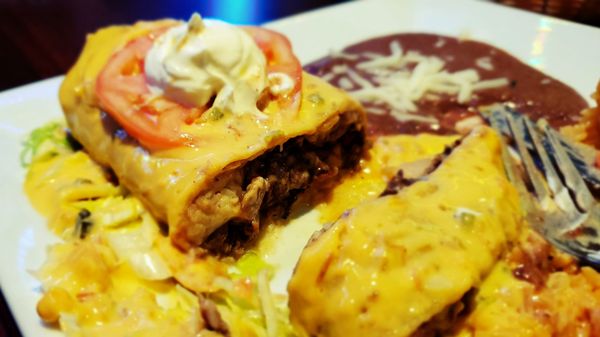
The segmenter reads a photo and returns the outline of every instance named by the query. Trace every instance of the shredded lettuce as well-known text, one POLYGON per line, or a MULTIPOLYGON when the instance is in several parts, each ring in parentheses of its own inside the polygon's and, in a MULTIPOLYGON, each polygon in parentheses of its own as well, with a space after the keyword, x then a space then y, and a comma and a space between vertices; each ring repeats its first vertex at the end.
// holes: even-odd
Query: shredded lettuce
POLYGON ((36 160, 45 159, 56 156, 58 154, 72 151, 66 136, 64 125, 60 122, 52 122, 32 131, 23 144, 23 148, 20 154, 20 161, 22 166, 26 167, 36 160))
POLYGON ((209 297, 216 305, 220 315, 227 325, 231 336, 266 337, 290 337, 297 336, 289 321, 286 296, 280 295, 275 295, 271 291, 269 282, 274 268, 254 252, 248 252, 235 263, 229 270, 230 277, 237 286, 225 287, 220 291, 209 295, 209 297))
POLYGON ((280 336, 279 331, 280 330, 279 325, 275 303, 274 299, 271 292, 267 272, 266 270, 263 270, 258 274, 257 281, 258 294, 265 323, 266 327, 267 337, 276 337, 280 336))
POLYGON ((266 262, 253 251, 249 251, 243 255, 235 264, 230 267, 228 271, 232 279, 237 279, 246 277, 249 278, 254 278, 258 276, 259 272, 265 269, 271 271, 273 267, 266 262))

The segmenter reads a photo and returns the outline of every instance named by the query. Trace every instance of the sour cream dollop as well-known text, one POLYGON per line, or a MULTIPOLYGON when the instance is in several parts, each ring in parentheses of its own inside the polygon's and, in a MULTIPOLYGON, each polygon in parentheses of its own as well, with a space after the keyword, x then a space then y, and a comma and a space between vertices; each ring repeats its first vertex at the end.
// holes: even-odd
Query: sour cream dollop
POLYGON ((157 39, 145 58, 145 72, 151 91, 158 95, 163 95, 172 100, 188 106, 204 106, 216 95, 214 106, 237 113, 251 112, 256 110, 256 103, 259 96, 268 85, 266 58, 250 35, 238 27, 212 20, 204 20, 197 14, 193 14, 188 23, 171 28, 157 39))

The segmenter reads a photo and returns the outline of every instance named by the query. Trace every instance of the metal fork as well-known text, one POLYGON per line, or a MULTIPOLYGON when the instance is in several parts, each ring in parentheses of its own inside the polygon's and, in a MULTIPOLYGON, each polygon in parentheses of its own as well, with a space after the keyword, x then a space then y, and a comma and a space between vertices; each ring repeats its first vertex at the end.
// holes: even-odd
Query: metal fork
POLYGON ((544 119, 539 120, 536 124, 527 117, 503 105, 498 104, 482 109, 481 114, 499 134, 503 135, 502 157, 509 180, 515 185, 522 199, 529 223, 550 242, 560 249, 591 265, 600 266, 600 206, 587 186, 600 187, 599 172, 590 162, 595 154, 595 150, 571 143, 550 127, 544 119))

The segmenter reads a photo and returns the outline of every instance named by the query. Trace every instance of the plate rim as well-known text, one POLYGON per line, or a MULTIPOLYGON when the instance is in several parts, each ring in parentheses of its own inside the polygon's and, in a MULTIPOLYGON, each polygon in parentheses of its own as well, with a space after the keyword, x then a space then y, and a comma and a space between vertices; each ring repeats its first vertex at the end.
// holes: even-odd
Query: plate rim
MULTIPOLYGON (((35 308, 24 308, 28 310, 15 310, 24 297, 33 296, 39 297, 39 293, 34 293, 35 288, 28 294, 15 294, 5 292, 15 287, 6 281, 7 277, 3 275, 0 279, 0 288, 3 292, 10 312, 23 336, 28 337, 34 336, 41 331, 46 335, 55 335, 51 332, 56 332, 55 336, 63 336, 62 332, 57 332, 56 329, 50 330, 43 325, 35 313, 35 308)), ((59 75, 42 80, 17 86, 0 92, 0 125, 4 122, 6 118, 3 109, 16 101, 30 99, 39 92, 43 93, 40 97, 58 102, 57 98, 59 85, 64 75, 59 75)), ((352 1, 320 8, 300 13, 265 23, 264 26, 277 30, 284 30, 296 22, 316 16, 322 16, 331 15, 342 8, 349 8, 366 6, 370 7, 392 3, 394 0, 373 0, 369 1, 352 1)), ((492 6, 498 11, 506 13, 519 13, 524 14, 532 20, 546 19, 561 27, 567 27, 571 29, 588 31, 600 37, 600 28, 569 21, 502 5, 492 1, 454 0, 453 4, 476 4, 483 7, 492 6)), ((422 7, 436 2, 436 0, 420 1, 416 0, 394 1, 401 4, 420 3, 422 7)), ((0 198, 10 195, 13 191, 1 192, 0 198)), ((0 127, 0 141, 4 141, 5 135, 0 127)), ((5 266, 0 266, 0 270, 4 274, 7 270, 5 266)), ((41 220, 44 227, 46 226, 44 217, 38 216, 41 220)), ((2 237, 0 237, 0 244, 4 246, 2 237)), ((24 176, 25 170, 21 170, 20 175, 24 176)), ((6 205, 1 205, 0 209, 5 209, 6 205)), ((1 230, 7 227, 1 225, 1 230)), ((36 212, 31 208, 29 212, 36 212)), ((17 158, 8 158, 13 161, 17 158)), ((597 78, 600 79, 600 71, 597 78)))

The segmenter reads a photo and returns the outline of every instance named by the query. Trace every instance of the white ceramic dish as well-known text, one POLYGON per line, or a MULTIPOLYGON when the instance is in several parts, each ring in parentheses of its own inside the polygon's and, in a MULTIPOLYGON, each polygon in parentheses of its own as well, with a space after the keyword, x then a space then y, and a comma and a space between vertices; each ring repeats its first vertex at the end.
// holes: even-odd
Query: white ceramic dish
MULTIPOLYGON (((395 32, 430 32, 456 36, 461 35, 487 42, 504 49, 528 63, 569 84, 587 98, 600 78, 600 29, 580 25, 507 8, 486 2, 466 0, 372 0, 353 2, 303 14, 270 23, 268 26, 289 36, 302 62, 308 62, 324 55, 331 50, 368 38, 395 32)), ((0 167, 0 218, 0 283, 5 296, 24 336, 59 336, 60 332, 48 330, 40 322, 34 309, 39 295, 38 284, 28 271, 38 268, 44 259, 46 246, 55 239, 46 229, 44 219, 31 208, 21 188, 25 172, 18 163, 22 141, 30 131, 52 119, 62 118, 56 92, 62 78, 54 78, 0 93, 0 143, 2 163, 0 167)), ((273 260, 294 260, 305 242, 296 238, 297 246, 281 250, 274 246, 273 260)), ((290 271, 289 267, 279 273, 275 282, 276 288, 283 289, 290 271)), ((289 234, 296 237, 309 235, 311 231, 305 228, 289 234)))

